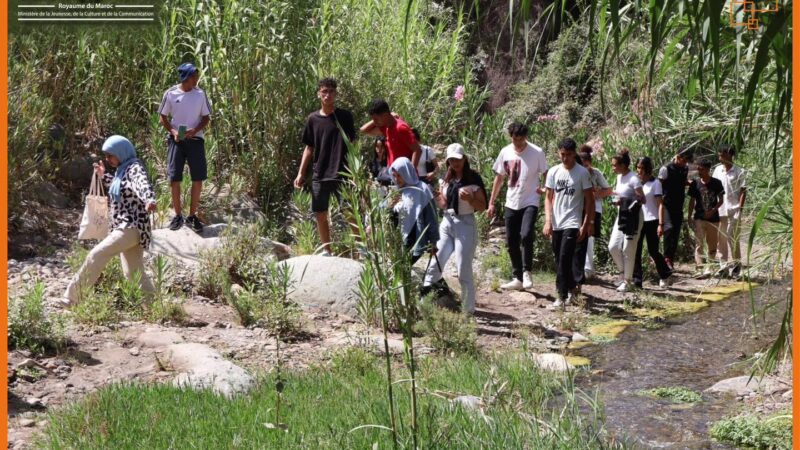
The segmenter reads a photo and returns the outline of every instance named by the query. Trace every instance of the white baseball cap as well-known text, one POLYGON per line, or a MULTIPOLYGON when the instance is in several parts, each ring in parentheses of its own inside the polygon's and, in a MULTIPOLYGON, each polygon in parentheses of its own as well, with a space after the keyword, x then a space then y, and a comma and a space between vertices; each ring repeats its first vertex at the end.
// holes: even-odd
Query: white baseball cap
POLYGON ((446 150, 446 161, 452 158, 457 159, 461 159, 465 158, 463 146, 457 143, 453 143, 448 146, 446 150))

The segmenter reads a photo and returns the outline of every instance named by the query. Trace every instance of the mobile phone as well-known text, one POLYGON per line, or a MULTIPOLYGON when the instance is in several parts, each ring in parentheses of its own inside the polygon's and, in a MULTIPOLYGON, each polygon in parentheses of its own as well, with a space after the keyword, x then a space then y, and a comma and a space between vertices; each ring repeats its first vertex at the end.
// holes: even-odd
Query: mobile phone
POLYGON ((182 125, 180 125, 178 131, 178 140, 180 141, 184 140, 185 135, 187 128, 186 126, 182 125))

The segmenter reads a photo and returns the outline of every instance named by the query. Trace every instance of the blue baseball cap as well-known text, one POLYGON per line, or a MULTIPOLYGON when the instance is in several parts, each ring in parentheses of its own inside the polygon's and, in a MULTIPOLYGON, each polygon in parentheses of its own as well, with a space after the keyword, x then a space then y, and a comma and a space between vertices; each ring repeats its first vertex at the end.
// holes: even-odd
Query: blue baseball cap
POLYGON ((180 81, 183 82, 197 71, 197 68, 191 63, 187 62, 179 66, 177 70, 179 75, 180 81))

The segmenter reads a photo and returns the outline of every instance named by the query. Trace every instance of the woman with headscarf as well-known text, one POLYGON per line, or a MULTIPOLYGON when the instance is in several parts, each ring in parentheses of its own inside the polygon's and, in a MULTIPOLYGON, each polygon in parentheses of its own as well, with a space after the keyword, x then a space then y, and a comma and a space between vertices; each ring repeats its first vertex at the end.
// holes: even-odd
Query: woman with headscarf
POLYGON ((479 173, 471 169, 463 148, 460 144, 454 143, 447 147, 446 158, 447 171, 439 194, 435 197, 439 207, 444 210, 444 217, 439 229, 440 238, 437 244, 438 259, 429 263, 423 285, 423 290, 442 279, 442 269, 451 255, 455 256, 461 293, 464 314, 473 315, 475 310, 475 286, 472 267, 478 237, 475 213, 485 210, 487 205, 487 197, 484 183, 479 173))
POLYGON ((392 207, 393 211, 398 214, 398 219, 404 244, 406 248, 411 250, 413 264, 428 250, 434 255, 436 251, 435 243, 439 240, 438 222, 432 202, 433 195, 428 185, 420 181, 416 169, 408 158, 401 157, 394 160, 390 169, 395 185, 399 188, 400 196, 398 200, 392 207))
POLYGON ((151 236, 149 213, 156 210, 155 197, 143 165, 136 155, 135 148, 129 140, 122 136, 114 135, 105 140, 102 148, 106 163, 111 169, 107 173, 102 163, 94 163, 95 174, 101 177, 110 199, 110 234, 90 251, 81 267, 65 291, 63 302, 69 306, 79 303, 82 299, 83 290, 93 286, 112 257, 119 253, 124 274, 130 280, 138 278, 140 286, 145 295, 151 295, 154 289, 151 281, 145 271, 143 261, 143 251, 149 247, 151 236))

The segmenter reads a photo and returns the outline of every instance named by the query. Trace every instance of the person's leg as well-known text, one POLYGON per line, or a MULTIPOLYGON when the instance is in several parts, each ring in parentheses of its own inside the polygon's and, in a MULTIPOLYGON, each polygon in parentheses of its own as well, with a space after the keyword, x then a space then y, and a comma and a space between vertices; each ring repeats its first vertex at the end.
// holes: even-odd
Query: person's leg
POLYGON ((181 191, 181 182, 171 182, 171 188, 172 204, 174 212, 176 216, 182 216, 181 191))
POLYGON ((646 239, 648 248, 648 253, 654 262, 660 279, 663 280, 667 279, 671 275, 671 271, 665 262, 664 257, 659 250, 658 220, 647 222, 643 231, 644 238, 646 239))
POLYGON ((594 248, 595 238, 591 235, 587 240, 587 246, 585 263, 584 268, 584 274, 585 278, 593 278, 596 273, 594 265, 594 248))
POLYGON ((436 257, 432 258, 426 270, 423 286, 429 286, 443 278, 442 270, 453 252, 455 247, 454 241, 456 239, 453 226, 452 219, 445 215, 440 225, 439 233, 441 237, 437 243, 437 253, 436 257), (437 257, 439 263, 437 266, 437 257))
POLYGON ((504 215, 506 231, 506 237, 507 249, 511 262, 513 270, 513 277, 521 281, 523 269, 522 254, 520 247, 520 234, 524 210, 514 210, 506 207, 504 215))
POLYGON ((740 225, 740 217, 738 212, 736 213, 731 213, 728 218, 728 233, 730 241, 732 256, 733 267, 735 269, 741 265, 740 225))
POLYGON ((199 206, 199 202, 201 194, 202 188, 202 181, 193 181, 191 187, 191 199, 189 215, 192 216, 196 216, 199 206))
POLYGON ((621 276, 624 274, 624 264, 623 253, 622 253, 625 236, 623 232, 618 227, 618 223, 619 217, 615 221, 609 241, 608 248, 610 254, 621 276))
POLYGON ((695 261, 696 265, 700 268, 704 265, 703 248, 704 243, 706 239, 705 234, 705 229, 703 225, 704 221, 699 219, 695 219, 694 223, 695 233, 695 253, 694 251, 695 261))
POLYGON ((721 216, 718 228, 717 238, 718 246, 716 254, 709 256, 718 257, 722 268, 726 268, 729 258, 729 245, 731 244, 730 237, 728 233, 728 225, 729 221, 727 216, 721 216))
POLYGON ((632 277, 635 285, 640 286, 643 284, 643 272, 642 255, 644 240, 648 227, 651 222, 645 222, 643 225, 642 231, 639 236, 635 251, 633 267, 634 267, 632 277))
POLYGON ((585 281, 585 274, 584 269, 586 262, 588 243, 588 236, 580 242, 576 242, 574 255, 572 259, 572 267, 571 271, 573 276, 574 286, 582 285, 585 281))
POLYGON ((563 234, 563 230, 553 230, 551 243, 556 266, 556 288, 559 299, 566 299, 566 289, 564 286, 564 278, 565 274, 563 273, 561 261, 563 254, 561 250, 563 234), (562 297, 562 290, 564 294, 562 297))
POLYGON ((81 301, 82 290, 91 286, 95 283, 100 276, 104 268, 112 257, 131 247, 133 245, 138 245, 138 231, 135 229, 128 229, 124 230, 112 230, 110 234, 93 248, 88 254, 83 264, 71 281, 63 296, 72 304, 76 304, 81 301))
POLYGON ((522 252, 523 272, 532 272, 533 256, 533 247, 536 231, 536 222, 538 214, 538 207, 534 206, 529 206, 524 209, 524 214, 522 220, 521 229, 520 233, 522 242, 522 252))
POLYGON ((320 240, 325 251, 330 254, 332 251, 330 235, 330 226, 328 218, 328 214, 330 198, 332 191, 332 186, 327 182, 314 180, 312 183, 312 211, 315 215, 316 222, 320 240))
POLYGON ((455 232, 454 246, 456 262, 458 269, 458 276, 461 288, 462 308, 464 313, 469 314, 474 313, 476 304, 476 293, 472 263, 474 258, 477 241, 477 229, 474 216, 470 215, 464 217, 455 224, 455 232))
POLYGON ((678 248, 683 220, 682 210, 672 210, 667 212, 671 226, 664 234, 664 255, 670 262, 674 263, 676 253, 678 248))
POLYGON ((704 224, 706 240, 708 248, 708 255, 709 263, 713 263, 716 258, 718 244, 719 224, 714 222, 704 221, 703 220, 704 224))
POLYGON ((183 175, 183 170, 186 163, 186 154, 183 148, 183 144, 177 144, 172 137, 168 138, 167 167, 167 177, 171 184, 172 205, 176 216, 182 216, 181 188, 181 183, 183 175))
POLYGON ((638 244, 640 234, 643 227, 643 217, 640 212, 638 224, 636 233, 631 236, 626 236, 623 243, 624 277, 626 282, 632 282, 636 249, 638 244))
POLYGON ((133 281, 136 277, 138 272, 139 285, 144 296, 149 299, 152 298, 155 289, 150 278, 146 272, 143 260, 144 250, 138 242, 138 231, 134 229, 128 229, 137 232, 137 240, 136 244, 121 253, 121 261, 124 273, 127 279, 133 281))
POLYGON ((562 286, 559 290, 559 295, 561 295, 563 289, 564 298, 576 287, 576 277, 573 271, 575 255, 576 257, 577 240, 579 229, 568 229, 564 230, 560 245, 559 270, 562 274, 562 286))

